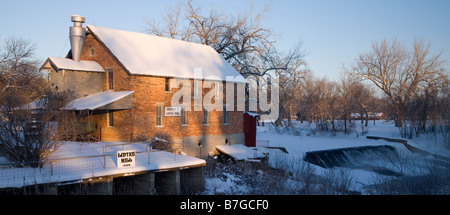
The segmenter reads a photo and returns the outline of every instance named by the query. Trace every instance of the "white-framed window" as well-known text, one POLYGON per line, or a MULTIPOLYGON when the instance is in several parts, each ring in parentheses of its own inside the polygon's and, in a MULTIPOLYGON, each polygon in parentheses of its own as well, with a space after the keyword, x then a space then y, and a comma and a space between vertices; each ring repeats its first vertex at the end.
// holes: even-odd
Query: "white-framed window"
POLYGON ((113 111, 109 110, 107 110, 107 123, 108 127, 112 127, 114 126, 114 122, 113 111))
POLYGON ((163 106, 157 106, 156 109, 156 126, 162 126, 163 124, 162 125, 163 121, 162 123, 163 115, 163 106))

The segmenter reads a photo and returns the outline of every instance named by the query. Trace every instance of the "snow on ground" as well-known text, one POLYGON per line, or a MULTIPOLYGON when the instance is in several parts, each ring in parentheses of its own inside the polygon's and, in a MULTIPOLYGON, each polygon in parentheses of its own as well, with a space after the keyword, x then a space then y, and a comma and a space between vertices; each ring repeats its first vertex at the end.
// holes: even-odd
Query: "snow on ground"
POLYGON ((407 140, 409 145, 410 145, 428 152, 446 157, 450 157, 450 149, 446 148, 442 143, 442 138, 441 134, 437 134, 436 137, 433 133, 427 134, 421 134, 420 137, 415 137, 412 139, 406 139, 401 137, 399 130, 395 125, 393 121, 388 122, 383 120, 377 120, 374 126, 373 121, 369 121, 369 128, 367 136, 375 136, 384 137, 407 140))
MULTIPOLYGON (((380 140, 367 139, 366 136, 372 136, 395 138, 401 139, 398 128, 395 127, 394 123, 380 120, 373 125, 373 121, 370 121, 367 134, 364 137, 355 133, 345 134, 340 133, 336 134, 322 133, 311 134, 312 129, 308 129, 309 126, 303 125, 297 122, 294 125, 298 132, 290 132, 298 135, 291 135, 278 132, 278 129, 272 126, 262 127, 258 127, 257 140, 269 140, 269 145, 283 147, 289 151, 289 155, 282 153, 271 154, 269 158, 269 164, 273 166, 278 165, 279 160, 284 160, 288 161, 290 167, 297 168, 291 163, 301 162, 305 153, 314 151, 363 146, 377 146, 386 145, 394 147, 400 156, 407 157, 418 158, 417 155, 411 153, 406 147, 399 143, 380 140), (284 159, 279 157, 284 155, 284 159)), ((443 146, 436 144, 429 144, 434 141, 422 135, 424 137, 413 140, 407 140, 408 143, 418 148, 450 158, 450 151, 443 146)), ((352 174, 355 179, 357 184, 366 185, 373 183, 378 174, 372 171, 357 169, 351 169, 352 174)), ((373 165, 384 166, 396 170, 402 167, 395 161, 371 161, 373 165)), ((325 169, 315 166, 319 173, 325 169)))
POLYGON ((224 172, 226 173, 222 173, 223 177, 219 177, 207 178, 205 181, 206 192, 203 194, 212 195, 216 193, 225 194, 229 193, 236 194, 248 194, 248 187, 244 184, 242 183, 240 178, 233 174, 228 173, 224 172))
MULTIPOLYGON (((79 159, 69 160, 54 163, 52 176, 48 165, 38 172, 33 168, 0 168, 0 187, 21 186, 29 184, 57 181, 78 180, 85 177, 89 177, 165 168, 174 168, 192 165, 204 165, 205 161, 197 158, 175 154, 163 151, 154 151, 150 153, 150 162, 148 162, 149 153, 136 153, 136 167, 126 168, 117 168, 115 152, 122 150, 134 150, 138 152, 147 151, 147 145, 142 143, 138 144, 124 144, 117 142, 102 142, 88 143, 72 142, 68 141, 52 154, 51 159, 56 159, 95 156, 105 154, 113 154, 105 158, 101 157, 88 158, 83 161, 79 159)), ((254 149, 245 149, 241 155, 237 150, 239 156, 247 156, 251 154, 261 155, 267 153, 269 154, 268 164, 272 167, 285 170, 294 173, 305 167, 304 155, 308 152, 344 148, 364 146, 379 146, 386 145, 394 147, 399 155, 423 159, 412 153, 400 143, 379 140, 367 139, 367 135, 394 138, 400 138, 399 132, 392 122, 377 121, 374 126, 372 120, 367 130, 366 136, 361 135, 358 130, 349 134, 322 132, 314 131, 309 123, 294 122, 294 128, 277 128, 272 125, 261 126, 257 127, 257 140, 262 140, 262 146, 258 146, 254 149), (286 148, 288 154, 276 149, 268 149, 263 146, 276 147, 286 148)), ((246 184, 241 181, 240 175, 235 175, 229 172, 223 172, 219 178, 207 177, 205 182, 206 194, 222 193, 247 194, 249 189, 246 184)), ((426 151, 450 158, 450 152, 437 141, 434 136, 423 135, 413 140, 408 140, 409 144, 426 151)), ((381 175, 369 169, 359 168, 354 168, 349 172, 354 179, 354 190, 360 190, 365 186, 373 184, 381 175)), ((383 160, 369 160, 373 166, 382 166, 395 171, 402 167, 399 163, 383 160)), ((310 165, 314 170, 315 174, 322 175, 329 174, 329 169, 325 169, 315 165, 310 165)), ((220 146, 225 150, 236 150, 240 147, 220 146)), ((296 186, 296 181, 287 178, 286 182, 296 186)), ((419 166, 409 169, 413 172, 421 171, 419 166)), ((263 172, 258 172, 252 177, 263 177, 263 172)), ((0 156, 0 163, 5 163, 5 159, 0 156)), ((349 169, 347 168, 339 167, 334 169, 349 169)))
MULTIPOLYGON (((391 159, 369 160, 367 162, 369 168, 352 168, 336 167, 332 169, 345 169, 349 171, 354 180, 352 185, 355 190, 360 191, 365 187, 375 183, 383 177, 389 177, 372 170, 379 167, 386 168, 382 170, 390 170, 404 174, 417 174, 417 172, 426 171, 420 166, 423 166, 423 158, 416 154, 411 153, 405 146, 400 143, 379 140, 367 139, 366 136, 375 136, 401 139, 398 128, 395 127, 393 122, 379 120, 375 122, 375 126, 371 120, 367 129, 366 127, 367 134, 361 136, 361 128, 357 128, 354 133, 346 134, 339 133, 333 134, 329 132, 318 132, 311 128, 313 124, 294 122, 294 128, 277 128, 267 123, 266 126, 257 126, 257 140, 263 140, 264 146, 272 147, 284 147, 288 152, 288 154, 276 149, 269 149, 257 145, 256 150, 263 152, 269 151, 269 165, 274 168, 283 169, 294 173, 305 167, 306 162, 302 159, 307 152, 344 148, 366 146, 381 146, 385 145, 393 147, 398 152, 399 157, 391 159), (406 169, 402 160, 394 160, 400 158, 404 159, 406 157, 418 160, 413 167, 409 166, 406 169)), ((244 192, 245 187, 236 175, 231 175, 227 173, 230 177, 212 178, 207 178, 206 183, 206 189, 209 194, 216 192, 221 193, 233 190, 237 193, 244 192)), ((450 154, 449 150, 435 142, 435 139, 422 135, 422 137, 411 140, 407 140, 409 144, 426 151, 444 156, 450 158, 450 154)), ((222 146, 221 147, 243 160, 245 156, 250 157, 249 150, 242 150, 242 152, 236 152, 240 147, 222 146)), ((316 174, 321 175, 330 174, 329 170, 315 165, 310 165, 316 174)), ((359 122, 355 122, 356 126, 359 126, 359 122)))
MULTIPOLYGON (((312 134, 311 130, 307 124, 303 125, 297 122, 294 123, 294 130, 298 132, 299 135, 289 134, 289 132, 282 133, 278 129, 271 125, 261 126, 257 127, 257 140, 269 140, 269 146, 284 147, 292 154, 303 154, 309 151, 313 151, 351 147, 373 145, 389 145, 394 147, 401 152, 410 153, 405 147, 398 143, 394 143, 381 140, 377 140, 367 139, 366 136, 375 136, 401 139, 398 129, 394 126, 393 122, 378 120, 374 126, 371 120, 368 127, 368 133, 364 136, 358 136, 354 133, 346 134, 339 133, 335 134, 325 133, 320 133, 312 134)), ((412 140, 406 139, 410 145, 416 147, 434 154, 438 154, 446 157, 450 157, 450 150, 445 148, 442 144, 436 143, 433 137, 428 137, 423 134, 420 138, 416 138, 412 140)))

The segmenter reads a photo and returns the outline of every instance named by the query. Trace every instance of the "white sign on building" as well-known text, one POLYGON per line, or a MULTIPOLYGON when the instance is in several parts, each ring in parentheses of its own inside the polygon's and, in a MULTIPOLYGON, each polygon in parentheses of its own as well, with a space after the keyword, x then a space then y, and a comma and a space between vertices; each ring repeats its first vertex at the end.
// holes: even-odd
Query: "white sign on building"
POLYGON ((165 107, 165 116, 169 117, 174 116, 181 116, 181 112, 182 108, 180 107, 165 107))
POLYGON ((118 151, 117 154, 117 166, 118 168, 127 167, 134 167, 135 165, 135 159, 136 151, 134 150, 128 150, 126 151, 118 151))

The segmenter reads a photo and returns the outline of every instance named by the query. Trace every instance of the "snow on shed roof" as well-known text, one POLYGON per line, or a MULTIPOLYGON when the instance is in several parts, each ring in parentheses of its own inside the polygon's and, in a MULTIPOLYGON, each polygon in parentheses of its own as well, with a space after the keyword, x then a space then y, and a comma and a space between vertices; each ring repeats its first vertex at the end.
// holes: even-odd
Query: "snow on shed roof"
POLYGON ((146 151, 146 144, 132 144, 118 145, 107 148, 110 150, 105 157, 100 156, 105 145, 112 143, 110 142, 98 142, 94 144, 87 144, 80 142, 65 141, 55 152, 51 154, 52 164, 50 169, 50 163, 48 163, 42 168, 37 171, 33 168, 0 168, 0 188, 9 187, 23 187, 21 186, 58 182, 65 182, 95 177, 99 177, 111 175, 130 174, 145 171, 171 171, 177 169, 184 169, 205 166, 207 161, 193 157, 175 154, 170 152, 151 150, 149 158, 148 153, 141 153, 146 151), (135 163, 135 167, 118 168, 115 152, 122 150, 123 145, 128 150, 136 150, 135 163), (76 162, 63 162, 69 160, 76 162), (89 164, 87 165, 79 165, 81 164, 89 164), (20 178, 24 180, 16 180, 20 178))
POLYGON ((264 157, 266 156, 263 151, 259 150, 255 147, 248 147, 242 144, 235 144, 231 145, 217 145, 216 148, 217 150, 230 156, 236 160, 251 160, 264 157))
POLYGON ((66 110, 94 110, 104 106, 108 105, 125 97, 134 93, 134 91, 121 91, 119 92, 105 91, 81 98, 75 100, 71 102, 63 108, 61 109, 66 110))
POLYGON ((15 108, 17 110, 38 110, 45 109, 47 105, 48 101, 48 99, 47 98, 44 98, 37 100, 15 108))
POLYGON ((100 72, 104 72, 104 70, 97 62, 93 61, 80 61, 78 62, 71 59, 66 58, 50 57, 46 60, 46 61, 41 68, 46 67, 47 63, 49 63, 53 66, 57 68, 54 69, 60 70, 61 69, 70 70, 81 71, 100 72))
POLYGON ((254 118, 254 117, 258 117, 260 115, 258 113, 250 112, 245 111, 244 113, 245 113, 254 118))
POLYGON ((246 82, 239 72, 234 69, 227 61, 210 46, 168 38, 146 34, 119 30, 87 25, 86 27, 103 43, 131 74, 140 75, 186 78, 194 79, 194 68, 202 68, 202 79, 213 80, 226 80, 226 76, 231 76, 237 79, 233 82, 246 82))

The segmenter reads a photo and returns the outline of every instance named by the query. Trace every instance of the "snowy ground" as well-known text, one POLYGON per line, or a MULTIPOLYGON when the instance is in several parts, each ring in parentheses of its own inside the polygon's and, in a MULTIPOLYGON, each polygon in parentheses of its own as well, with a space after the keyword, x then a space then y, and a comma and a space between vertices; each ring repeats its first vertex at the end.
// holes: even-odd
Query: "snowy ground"
MULTIPOLYGON (((269 146, 276 147, 284 147, 290 154, 283 153, 279 150, 269 150, 269 166, 276 168, 285 170, 294 174, 305 168, 304 155, 308 152, 333 149, 364 146, 380 146, 385 145, 394 147, 399 157, 391 159, 373 160, 365 161, 373 167, 382 167, 404 175, 415 174, 426 171, 423 161, 425 158, 416 154, 411 153, 407 148, 400 143, 377 140, 367 139, 366 135, 393 138, 400 138, 399 132, 392 122, 378 121, 373 126, 373 121, 370 121, 367 134, 361 135, 357 129, 355 133, 345 134, 340 133, 332 134, 325 132, 314 132, 310 124, 295 122, 294 128, 288 129, 285 128, 279 129, 271 125, 261 126, 257 127, 257 140, 269 140, 269 146), (413 164, 409 161, 413 159, 413 164), (407 165, 405 160, 408 160, 407 165)), ((207 177, 206 186, 206 194, 220 193, 231 194, 245 194, 248 189, 243 181, 243 177, 226 171, 219 177, 207 177)), ((364 194, 364 188, 378 182, 384 175, 366 168, 332 168, 335 170, 346 170, 347 178, 351 178, 351 183, 350 187, 356 191, 364 194)), ((421 138, 413 140, 408 140, 408 143, 413 146, 429 152, 450 158, 450 151, 436 142, 434 137, 428 137, 423 134, 421 138)), ((328 177, 330 176, 330 169, 325 169, 315 165, 307 165, 316 174, 328 177)), ((282 183, 290 183, 294 184, 296 183, 289 178, 282 183)), ((256 177, 260 173, 256 172, 256 177)))
MULTIPOLYGON (((310 124, 294 122, 294 128, 277 128, 269 124, 257 128, 257 140, 262 140, 261 145, 255 148, 259 151, 253 153, 259 156, 268 154, 268 165, 272 170, 256 168, 236 163, 229 165, 215 163, 215 170, 207 172, 204 194, 285 194, 306 193, 310 190, 316 189, 312 194, 318 193, 323 194, 316 185, 325 186, 331 183, 335 183, 334 178, 349 182, 344 185, 359 193, 366 194, 365 189, 378 182, 384 177, 389 177, 367 168, 358 168, 338 167, 331 170, 307 163, 303 160, 306 153, 315 151, 366 146, 389 146, 394 147, 399 156, 394 159, 371 159, 360 162, 375 166, 379 166, 404 175, 416 175, 427 171, 424 159, 432 160, 433 156, 424 157, 410 152, 407 148, 400 143, 369 139, 365 136, 375 136, 393 138, 400 138, 399 132, 392 122, 376 121, 375 126, 371 120, 366 135, 361 135, 360 127, 350 134, 323 132, 315 131, 310 124), (310 172, 327 180, 310 182, 305 171, 310 172), (269 149, 262 146, 285 148, 288 154, 278 149, 269 149), (296 193, 296 189, 307 190, 296 193), (287 173, 276 172, 276 170, 282 170, 287 173)), ((205 164, 204 160, 162 151, 150 153, 150 163, 148 153, 136 154, 136 169, 118 169, 115 162, 116 155, 106 157, 106 163, 103 157, 92 158, 83 162, 79 160, 68 160, 59 165, 55 163, 52 176, 48 170, 49 166, 37 172, 32 168, 17 168, 18 172, 5 168, 0 168, 0 187, 19 186, 36 183, 44 183, 50 181, 78 180, 84 177, 89 177, 133 171, 161 168, 170 168, 205 164)), ((51 159, 56 159, 113 154, 120 150, 126 150, 147 151, 146 144, 121 145, 116 142, 86 143, 74 142, 66 142, 60 149, 53 153, 51 159)), ((435 136, 422 135, 419 139, 407 140, 409 144, 415 147, 450 159, 450 151, 436 141, 435 136)), ((0 157, 0 164, 5 163, 7 159, 0 157)), ((246 149, 246 153, 253 151, 246 149)), ((447 189, 444 193, 450 193, 447 189)), ((227 146, 222 147, 225 151, 227 146)), ((329 192, 333 194, 340 192, 329 192)))

